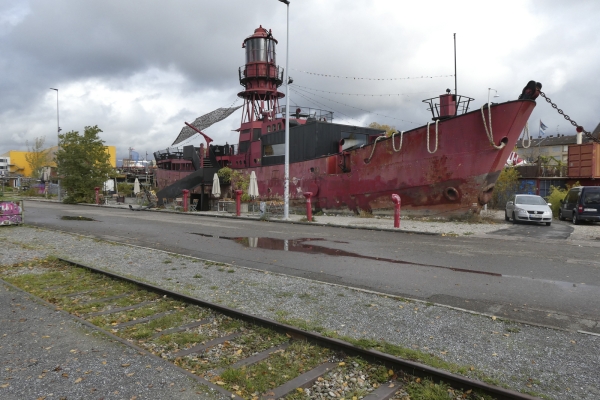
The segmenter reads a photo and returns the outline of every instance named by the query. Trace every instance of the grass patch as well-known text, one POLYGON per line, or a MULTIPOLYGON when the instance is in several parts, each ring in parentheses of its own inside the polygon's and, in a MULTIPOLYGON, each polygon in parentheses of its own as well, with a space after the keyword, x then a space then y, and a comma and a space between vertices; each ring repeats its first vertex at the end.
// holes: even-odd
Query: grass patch
POLYGON ((359 210, 358 218, 374 218, 374 216, 372 213, 372 212, 364 210, 359 210))
POLYGON ((161 345, 163 350, 168 351, 172 351, 176 349, 183 349, 192 347, 197 344, 205 341, 211 338, 206 335, 195 332, 179 332, 175 333, 161 336, 154 340, 155 343, 161 345))
POLYGON ((303 341, 298 341, 291 344, 286 350, 273 353, 268 359, 248 367, 237 370, 227 369, 221 374, 220 379, 225 382, 225 388, 236 393, 239 396, 243 398, 252 398, 254 393, 263 393, 284 383, 317 366, 328 359, 332 354, 330 350, 315 346, 303 341))

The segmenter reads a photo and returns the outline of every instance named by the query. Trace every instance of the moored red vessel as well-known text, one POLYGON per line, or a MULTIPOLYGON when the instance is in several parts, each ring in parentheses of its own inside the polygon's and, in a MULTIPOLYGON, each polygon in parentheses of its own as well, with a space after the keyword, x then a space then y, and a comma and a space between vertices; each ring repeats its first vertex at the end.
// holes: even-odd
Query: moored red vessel
POLYGON ((532 112, 540 85, 524 90, 518 100, 488 105, 469 112, 472 98, 449 93, 425 101, 433 119, 426 125, 388 137, 380 130, 334 123, 333 112, 305 107, 296 107, 288 110, 278 102, 285 95, 277 90, 283 83, 283 69, 276 64, 276 41, 271 32, 259 26, 252 36, 245 39, 246 64, 239 68, 239 80, 244 89, 237 95, 244 100, 238 144, 213 145, 212 140, 201 131, 230 114, 238 108, 220 109, 199 118, 181 131, 173 146, 199 133, 204 137, 207 146, 184 146, 181 152, 161 151, 155 153, 157 164, 155 181, 159 190, 158 199, 178 197, 183 189, 203 188, 211 185, 214 173, 223 167, 256 173, 259 191, 263 198, 282 198, 284 194, 285 119, 289 118, 290 129, 289 138, 289 189, 290 203, 305 203, 304 192, 311 192, 316 210, 376 211, 393 209, 392 194, 400 194, 403 213, 424 215, 447 216, 477 211, 490 201, 496 181, 532 112))

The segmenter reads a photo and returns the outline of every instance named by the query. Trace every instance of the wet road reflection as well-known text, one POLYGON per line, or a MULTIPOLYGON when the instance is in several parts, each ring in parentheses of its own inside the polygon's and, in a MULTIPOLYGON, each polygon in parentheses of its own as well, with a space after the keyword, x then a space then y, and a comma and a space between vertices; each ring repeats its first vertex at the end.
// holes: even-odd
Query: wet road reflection
MULTIPOLYGON (((271 250, 297 252, 342 257, 350 257, 390 263, 408 265, 438 268, 459 272, 482 274, 494 276, 502 276, 501 274, 483 271, 419 263, 394 259, 370 256, 327 247, 313 244, 309 242, 322 241, 329 241, 326 239, 320 238, 281 239, 265 237, 234 237, 216 236, 200 233, 191 233, 193 234, 205 237, 213 237, 219 239, 231 240, 244 246, 244 247, 266 249, 271 250)), ((349 243, 338 241, 330 241, 334 243, 349 243)))

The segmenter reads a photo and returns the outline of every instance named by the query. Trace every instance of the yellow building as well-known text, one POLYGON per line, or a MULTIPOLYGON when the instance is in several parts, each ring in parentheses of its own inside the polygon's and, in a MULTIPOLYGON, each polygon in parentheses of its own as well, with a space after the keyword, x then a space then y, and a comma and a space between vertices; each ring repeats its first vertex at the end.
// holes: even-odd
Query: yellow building
MULTIPOLYGON (((9 170, 9 174, 14 175, 20 175, 26 177, 30 177, 32 172, 30 165, 27 161, 26 157, 29 152, 25 151, 10 150, 0 156, 10 158, 9 170)), ((54 155, 58 148, 57 145, 48 149, 44 150, 47 154, 47 164, 44 166, 56 167, 54 160, 54 155)), ((109 162, 112 167, 116 168, 116 146, 105 146, 106 150, 109 155, 109 162)))

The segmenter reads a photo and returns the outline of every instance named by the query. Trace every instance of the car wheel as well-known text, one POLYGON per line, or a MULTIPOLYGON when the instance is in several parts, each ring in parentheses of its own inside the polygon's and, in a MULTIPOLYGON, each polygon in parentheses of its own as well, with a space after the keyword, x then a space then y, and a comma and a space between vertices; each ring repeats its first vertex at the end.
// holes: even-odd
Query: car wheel
POLYGON ((562 221, 566 220, 565 219, 562 213, 562 209, 559 209, 558 214, 558 219, 562 221))
POLYGON ((545 222, 546 226, 550 226, 551 224, 551 222, 546 222, 546 224, 545 222))
POLYGON ((578 225, 580 221, 579 220, 575 211, 573 211, 572 222, 574 225, 578 225))
POLYGON ((513 224, 517 224, 518 222, 515 216, 515 214, 513 211, 512 216, 512 220, 513 224))
POLYGON ((505 221, 509 221, 510 219, 506 211, 505 212, 505 221))

